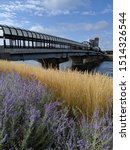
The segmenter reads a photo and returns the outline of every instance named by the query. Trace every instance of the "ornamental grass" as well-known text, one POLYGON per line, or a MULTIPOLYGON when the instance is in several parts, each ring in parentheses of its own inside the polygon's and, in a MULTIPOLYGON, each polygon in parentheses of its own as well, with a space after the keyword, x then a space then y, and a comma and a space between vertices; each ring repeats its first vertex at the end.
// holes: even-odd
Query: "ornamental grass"
POLYGON ((26 78, 27 77, 34 76, 34 79, 39 81, 49 89, 50 89, 54 92, 55 96, 56 99, 60 101, 64 100, 68 106, 76 108, 82 113, 87 113, 91 116, 97 107, 101 113, 102 109, 106 110, 106 103, 110 102, 111 104, 112 102, 113 89, 112 86, 112 78, 98 73, 93 73, 73 71, 67 70, 69 71, 63 71, 55 69, 49 68, 51 69, 46 69, 38 67, 29 66, 24 64, 17 64, 13 62, 4 61, 0 61, 0 70, 4 72, 12 72, 12 70, 16 72, 22 76, 26 78))

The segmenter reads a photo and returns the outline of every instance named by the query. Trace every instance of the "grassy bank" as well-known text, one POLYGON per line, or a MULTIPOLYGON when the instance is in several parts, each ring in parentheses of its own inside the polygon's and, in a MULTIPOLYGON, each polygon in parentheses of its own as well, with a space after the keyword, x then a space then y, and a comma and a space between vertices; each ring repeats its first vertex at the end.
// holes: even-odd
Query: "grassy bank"
POLYGON ((17 73, 25 77, 33 75, 35 76, 36 80, 38 80, 44 85, 48 88, 52 89, 54 91, 56 99, 61 100, 63 100, 70 106, 78 107, 81 111, 91 114, 93 113, 96 107, 99 107, 99 110, 106 107, 106 102, 108 101, 112 101, 112 80, 110 77, 106 76, 96 73, 94 74, 82 73, 75 71, 61 71, 52 69, 48 69, 38 68, 30 66, 23 64, 16 64, 12 62, 2 61, 0 61, 0 70, 4 72, 8 71, 10 72, 15 70, 17 73))

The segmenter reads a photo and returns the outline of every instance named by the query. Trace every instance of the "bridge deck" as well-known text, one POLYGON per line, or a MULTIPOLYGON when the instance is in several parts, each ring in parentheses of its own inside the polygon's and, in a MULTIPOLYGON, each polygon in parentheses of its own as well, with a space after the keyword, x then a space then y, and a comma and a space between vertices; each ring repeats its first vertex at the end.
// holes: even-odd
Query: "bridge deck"
POLYGON ((58 49, 54 48, 56 49, 42 48, 34 48, 36 49, 32 48, 19 48, 21 49, 15 48, 5 48, 2 46, 0 46, 0 52, 3 53, 17 54, 21 53, 25 54, 28 53, 64 53, 62 52, 67 53, 75 53, 73 52, 80 53, 88 53, 89 51, 80 50, 76 50, 64 49, 60 49, 56 48, 58 49))

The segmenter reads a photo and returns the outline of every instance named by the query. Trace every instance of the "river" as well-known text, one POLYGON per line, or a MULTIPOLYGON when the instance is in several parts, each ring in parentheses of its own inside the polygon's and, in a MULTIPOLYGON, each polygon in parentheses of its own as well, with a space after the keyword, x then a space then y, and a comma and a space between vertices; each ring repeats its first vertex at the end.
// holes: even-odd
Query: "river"
MULTIPOLYGON (((109 76, 113 76, 113 62, 111 61, 105 61, 101 63, 94 69, 94 71, 99 72, 103 74, 105 74, 109 76)), ((17 61, 17 63, 24 63, 29 65, 38 67, 42 67, 40 63, 36 61, 32 60, 27 60, 29 61, 17 61)), ((71 62, 68 61, 68 62, 63 63, 59 65, 60 69, 62 70, 69 69, 71 66, 71 62)))
POLYGON ((113 61, 105 61, 101 63, 100 63, 98 67, 95 68, 95 71, 98 72, 109 75, 109 76, 113 76, 113 61))

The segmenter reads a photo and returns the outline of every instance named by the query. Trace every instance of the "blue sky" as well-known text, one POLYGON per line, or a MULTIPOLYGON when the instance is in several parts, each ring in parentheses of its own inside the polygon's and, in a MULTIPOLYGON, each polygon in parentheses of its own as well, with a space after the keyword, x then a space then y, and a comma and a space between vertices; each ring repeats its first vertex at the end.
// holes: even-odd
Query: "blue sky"
POLYGON ((112 50, 113 44, 112 45, 113 38, 112 31, 113 33, 112 23, 113 25, 112 15, 113 11, 112 7, 112 0, 99 0, 101 1, 93 0, 1 0, 0 5, 0 24, 13 25, 11 26, 19 27, 27 29, 44 33, 46 33, 67 38, 81 42, 87 40, 87 42, 90 38, 99 37, 100 39, 100 45, 101 49, 106 50, 112 50))

